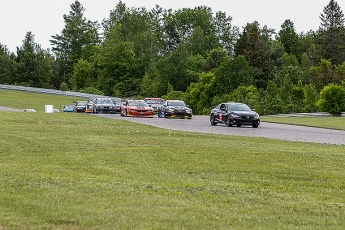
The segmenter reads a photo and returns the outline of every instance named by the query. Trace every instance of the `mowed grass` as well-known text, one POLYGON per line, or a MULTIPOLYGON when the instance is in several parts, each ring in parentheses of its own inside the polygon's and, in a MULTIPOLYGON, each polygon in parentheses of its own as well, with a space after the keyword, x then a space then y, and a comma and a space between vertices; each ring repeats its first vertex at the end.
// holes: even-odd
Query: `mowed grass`
POLYGON ((261 116, 261 121, 266 122, 281 123, 285 124, 300 125, 305 126, 316 127, 332 129, 341 130, 345 130, 345 117, 310 117, 306 116, 304 117, 282 116, 261 116))
POLYGON ((72 97, 63 96, 47 94, 44 94, 29 92, 10 90, 0 90, 0 106, 18 109, 34 109, 38 112, 45 112, 45 105, 53 105, 55 109, 59 109, 61 111, 62 107, 61 106, 69 104, 74 104, 73 101, 83 100, 83 101, 87 100, 86 98, 72 97))
POLYGON ((0 229, 297 229, 343 229, 345 225, 345 175, 344 146, 283 141, 260 138, 251 138, 173 131, 153 127, 121 120, 102 118, 85 114, 65 113, 46 113, 0 112, 1 131, 0 136, 0 229))

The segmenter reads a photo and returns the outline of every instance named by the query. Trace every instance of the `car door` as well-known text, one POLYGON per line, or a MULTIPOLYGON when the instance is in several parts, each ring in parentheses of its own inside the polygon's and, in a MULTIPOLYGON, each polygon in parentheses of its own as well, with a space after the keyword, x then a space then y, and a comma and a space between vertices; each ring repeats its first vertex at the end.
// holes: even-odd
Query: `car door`
POLYGON ((218 119, 224 122, 225 122, 227 113, 227 108, 225 103, 224 103, 220 104, 220 106, 218 112, 218 119))

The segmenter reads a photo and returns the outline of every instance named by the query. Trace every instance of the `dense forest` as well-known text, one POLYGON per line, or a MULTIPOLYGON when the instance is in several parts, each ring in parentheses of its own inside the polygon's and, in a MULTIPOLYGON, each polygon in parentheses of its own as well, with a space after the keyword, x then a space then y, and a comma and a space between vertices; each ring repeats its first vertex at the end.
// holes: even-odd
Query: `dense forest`
POLYGON ((221 12, 213 13, 211 8, 204 6, 175 10, 167 10, 157 6, 149 11, 145 7, 129 8, 121 0, 102 22, 94 22, 85 18, 83 5, 77 0, 73 3, 68 14, 63 15, 65 25, 60 34, 53 35, 50 41, 52 49, 44 50, 35 41, 32 32, 27 33, 22 45, 13 53, 9 52, 5 44, 0 44, 0 83, 92 93, 125 98, 162 97, 166 99, 183 99, 193 110, 194 114, 208 114, 212 107, 221 102, 234 101, 246 103, 263 115, 268 114, 323 111, 339 114, 345 110, 345 22, 344 15, 336 1, 331 0, 320 14, 320 25, 318 30, 297 34, 292 21, 286 19, 278 32, 255 21, 240 29, 231 24, 232 18, 221 12))

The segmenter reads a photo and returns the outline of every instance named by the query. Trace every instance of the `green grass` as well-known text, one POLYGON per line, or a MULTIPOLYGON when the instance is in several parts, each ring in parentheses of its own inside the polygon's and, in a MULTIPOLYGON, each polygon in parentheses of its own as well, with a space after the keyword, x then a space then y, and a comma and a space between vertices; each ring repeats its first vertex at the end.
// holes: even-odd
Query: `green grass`
MULTIPOLYGON (((44 113, 0 112, 0 229, 343 229, 345 225, 345 146, 284 141, 259 138, 252 138, 172 131, 121 120, 102 118, 85 114, 65 113, 44 113)), ((23 99, 36 102, 34 94, 23 99)))
POLYGON ((57 95, 43 94, 28 92, 8 90, 0 90, 0 106, 18 109, 34 109, 38 112, 45 112, 45 105, 53 105, 55 109, 61 110, 62 105, 70 104, 74 104, 73 101, 82 100, 86 100, 85 98, 73 97, 59 96, 57 95))
POLYGON ((298 125, 314 127, 326 128, 330 129, 345 130, 345 117, 307 117, 279 116, 261 116, 261 121, 266 122, 280 123, 287 124, 298 125))

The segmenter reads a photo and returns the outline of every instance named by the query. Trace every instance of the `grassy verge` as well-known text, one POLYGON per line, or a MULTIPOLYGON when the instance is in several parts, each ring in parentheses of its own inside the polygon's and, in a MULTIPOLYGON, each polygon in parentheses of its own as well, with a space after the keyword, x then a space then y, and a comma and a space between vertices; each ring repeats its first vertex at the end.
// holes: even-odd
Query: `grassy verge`
POLYGON ((345 117, 305 117, 273 116, 261 116, 261 121, 266 122, 281 123, 285 124, 300 125, 305 126, 316 127, 334 129, 341 130, 345 130, 345 117))
POLYGON ((342 228, 345 222, 344 157, 344 146, 339 146, 279 141, 257 138, 232 137, 217 135, 198 134, 164 130, 125 121, 100 118, 83 114, 60 114, 1 112, 0 116, 2 131, 0 135, 1 148, 0 153, 0 226, 12 229, 149 229, 219 229, 240 228, 244 229, 261 228, 342 228))
POLYGON ((85 114, 65 113, 46 114, 42 113, 0 112, 0 229, 290 229, 294 228, 313 229, 343 229, 345 224, 345 188, 344 146, 283 141, 260 138, 252 138, 171 131, 115 119, 106 119, 85 114))
POLYGON ((26 92, 10 90, 0 90, 0 106, 18 109, 34 109, 38 112, 45 112, 45 105, 53 105, 57 109, 61 110, 61 105, 74 104, 73 101, 82 100, 86 100, 85 98, 71 97, 55 95, 26 92))

